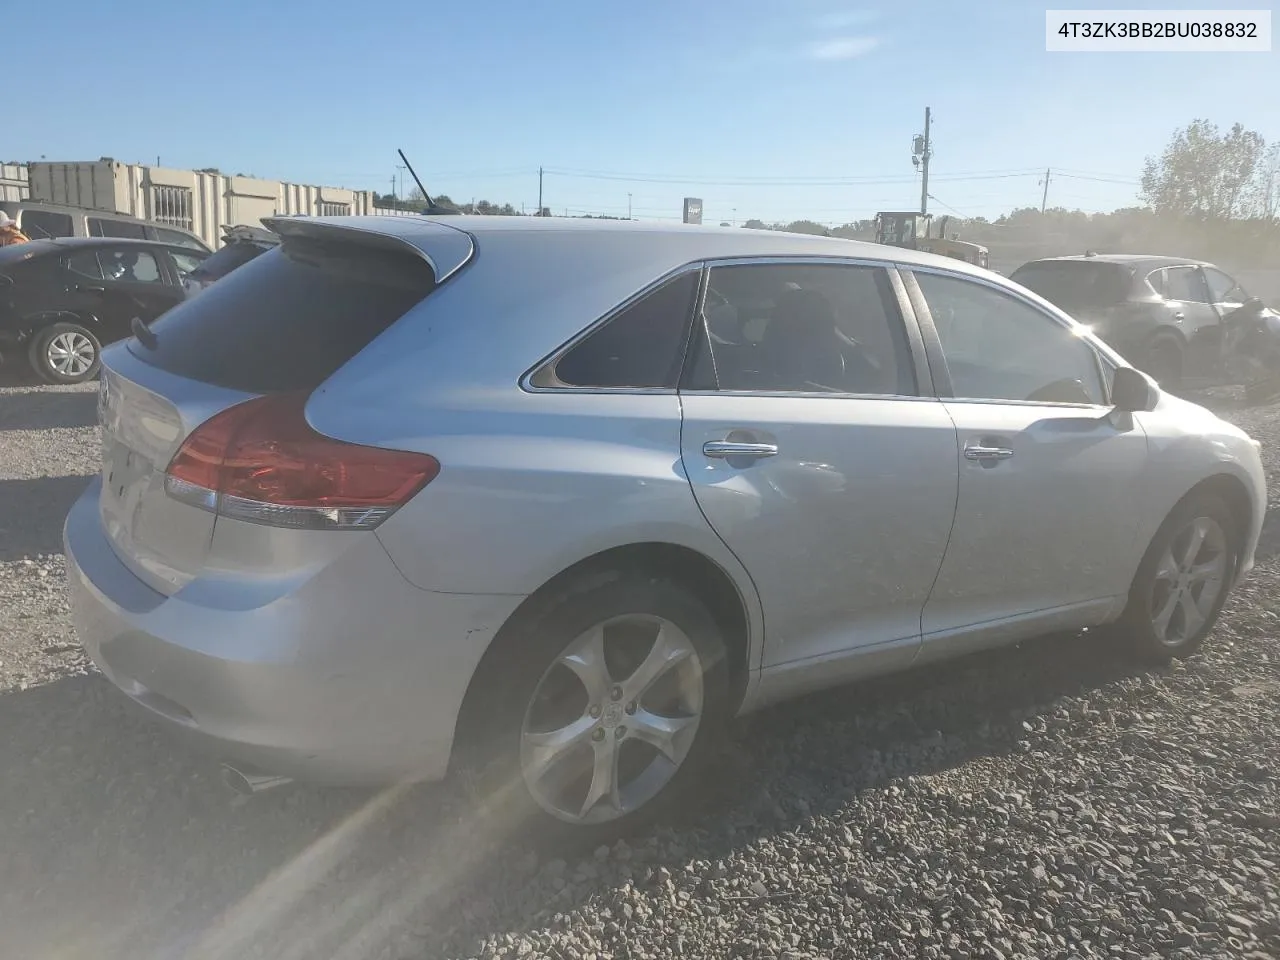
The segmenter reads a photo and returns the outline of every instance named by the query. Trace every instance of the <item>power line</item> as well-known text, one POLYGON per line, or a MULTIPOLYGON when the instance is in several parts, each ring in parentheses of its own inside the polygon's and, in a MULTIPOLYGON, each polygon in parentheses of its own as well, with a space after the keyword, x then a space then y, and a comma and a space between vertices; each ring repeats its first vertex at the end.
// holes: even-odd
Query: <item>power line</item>
MULTIPOLYGON (((577 172, 556 168, 545 168, 545 174, 568 178, 643 183, 721 186, 813 187, 830 186, 866 186, 916 183, 915 175, 897 175, 856 177, 730 178, 716 179, 712 178, 629 175, 577 172)), ((1020 171, 964 174, 944 174, 932 176, 934 181, 955 182, 1007 179, 1038 175, 1039 170, 1022 170, 1020 171)))

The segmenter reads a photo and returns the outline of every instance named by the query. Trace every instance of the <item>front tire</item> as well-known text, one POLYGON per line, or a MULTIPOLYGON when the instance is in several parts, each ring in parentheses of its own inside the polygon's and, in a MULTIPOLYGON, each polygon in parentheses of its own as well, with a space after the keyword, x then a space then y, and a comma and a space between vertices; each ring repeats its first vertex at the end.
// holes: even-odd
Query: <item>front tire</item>
POLYGON ((32 367, 41 378, 51 384, 68 384, 85 382, 97 375, 101 364, 101 344, 95 335, 84 326, 71 322, 58 322, 36 330, 29 349, 29 359, 32 367))
POLYGON ((535 835, 595 845, 627 834, 674 810, 690 792, 722 733, 728 716, 729 688, 724 640, 714 618, 697 598, 667 578, 614 573, 579 583, 501 638, 501 672, 477 693, 492 707, 492 722, 482 725, 480 756, 488 775, 482 778, 482 790, 513 801, 503 814, 535 835))
POLYGON ((1186 657, 1199 650, 1217 621, 1235 578, 1239 562, 1240 538, 1234 516, 1221 498, 1208 492, 1185 498, 1171 513, 1153 539, 1141 563, 1131 589, 1128 604, 1119 624, 1131 649, 1143 661, 1165 664, 1173 659, 1186 657))

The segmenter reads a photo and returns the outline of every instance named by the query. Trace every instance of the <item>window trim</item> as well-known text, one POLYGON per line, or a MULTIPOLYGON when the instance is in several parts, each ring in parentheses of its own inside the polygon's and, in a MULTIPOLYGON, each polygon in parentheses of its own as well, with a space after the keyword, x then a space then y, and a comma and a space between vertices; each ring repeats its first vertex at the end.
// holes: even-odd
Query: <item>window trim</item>
POLYGON ((1150 271, 1144 275, 1143 281, 1147 286, 1151 294, 1157 297, 1163 301, 1168 299, 1163 291, 1166 287, 1165 278, 1162 276, 1159 290, 1151 281, 1151 278, 1157 274, 1163 274, 1167 267, 1162 266, 1150 271))
POLYGON ((676 394, 683 376, 685 363, 688 357, 694 318, 698 315, 705 289, 705 262, 700 260, 685 264, 670 271, 617 304, 569 340, 538 361, 519 378, 519 387, 527 393, 646 394, 676 394), (556 379, 555 368, 562 359, 577 346, 638 302, 668 283, 694 271, 700 274, 697 281, 692 310, 685 320, 685 335, 682 347, 676 387, 625 387, 583 386, 566 384, 556 379))
POLYGON ((926 345, 898 265, 892 261, 858 257, 823 256, 819 255, 775 256, 748 255, 739 257, 724 257, 705 260, 705 270, 694 314, 695 336, 686 348, 686 362, 681 378, 680 395, 705 396, 875 400, 888 401, 937 402, 938 398, 930 366, 926 356, 926 345), (915 395, 821 391, 795 391, 696 389, 685 386, 689 366, 687 361, 695 341, 699 349, 704 348, 708 337, 703 309, 710 272, 717 267, 770 265, 859 267, 880 270, 887 274, 907 340, 908 351, 917 391, 915 395))
MULTIPOLYGON (((1084 326, 1056 308, 1049 309, 1017 290, 983 277, 921 265, 899 264, 899 268, 909 272, 914 282, 916 273, 931 274, 976 284, 1017 301, 1078 337, 1082 345, 1090 351, 1103 393, 1102 403, 1081 403, 962 397, 955 396, 945 355, 926 299, 917 282, 915 288, 921 300, 917 319, 923 330, 927 330, 926 344, 931 345, 930 360, 932 365, 935 360, 945 374, 946 393, 938 392, 938 398, 948 402, 1094 410, 1112 408, 1111 395, 1104 364, 1104 352, 1100 349, 1095 337, 1085 329, 1082 333, 1076 333, 1084 326)), ((1105 361, 1119 366, 1118 358, 1105 357, 1105 361)))

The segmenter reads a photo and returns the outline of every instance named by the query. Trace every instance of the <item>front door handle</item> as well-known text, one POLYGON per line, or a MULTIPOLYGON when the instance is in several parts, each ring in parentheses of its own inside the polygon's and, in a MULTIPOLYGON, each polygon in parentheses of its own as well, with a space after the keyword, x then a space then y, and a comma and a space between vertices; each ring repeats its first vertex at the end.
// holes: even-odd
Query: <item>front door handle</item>
POLYGON ((978 445, 966 446, 964 453, 965 458, 972 461, 984 462, 1005 460, 1011 458, 1014 452, 1010 448, 978 445))
POLYGON ((776 444, 762 443, 740 442, 723 440, 705 442, 702 449, 705 457, 718 459, 737 458, 764 458, 777 455, 778 451, 776 444))

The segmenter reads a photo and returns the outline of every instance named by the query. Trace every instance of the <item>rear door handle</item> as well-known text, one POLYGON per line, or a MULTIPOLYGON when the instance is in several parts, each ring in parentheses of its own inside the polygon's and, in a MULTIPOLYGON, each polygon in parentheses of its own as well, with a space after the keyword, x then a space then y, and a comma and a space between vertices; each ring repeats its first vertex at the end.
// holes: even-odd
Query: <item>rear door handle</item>
POLYGON ((739 458, 764 458, 777 455, 779 448, 774 444, 728 441, 709 441, 704 443, 703 448, 704 456, 716 459, 739 458))
POLYGON ((1014 453, 1011 448, 977 445, 966 446, 964 453, 965 459, 982 462, 1006 460, 1012 457, 1014 453))

